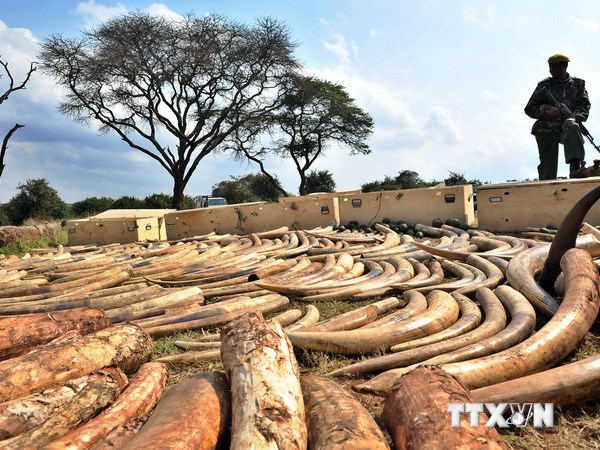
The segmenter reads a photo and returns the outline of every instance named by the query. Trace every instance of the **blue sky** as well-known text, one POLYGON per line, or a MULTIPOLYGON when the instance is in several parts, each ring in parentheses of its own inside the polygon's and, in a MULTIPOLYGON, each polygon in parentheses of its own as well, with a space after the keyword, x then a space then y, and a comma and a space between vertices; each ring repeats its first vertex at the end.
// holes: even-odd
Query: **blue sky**
MULTIPOLYGON (((7 62, 16 80, 21 80, 39 50, 39 43, 51 33, 77 37, 82 30, 128 10, 141 10, 174 17, 191 11, 197 15, 215 12, 246 23, 267 15, 285 21, 298 45, 296 53, 304 65, 305 72, 344 85, 359 106, 372 115, 375 124, 370 155, 349 157, 346 149, 331 148, 314 169, 331 171, 340 191, 360 188, 361 184, 397 174, 401 170, 415 170, 424 180, 443 179, 451 172, 463 173, 466 178, 497 183, 536 177, 537 151, 530 129, 533 121, 522 112, 536 83, 547 76, 547 57, 560 51, 571 56, 570 73, 585 79, 592 105, 587 127, 600 143, 600 59, 598 53, 600 34, 600 2, 592 0, 554 2, 533 0, 456 0, 395 0, 215 1, 151 1, 0 0, 0 57, 7 62)), ((51 80, 37 70, 25 90, 16 92, 0 108, 0 139, 16 122, 26 125, 14 134, 5 161, 6 167, 0 181, 0 202, 8 201, 15 193, 17 185, 29 179, 45 177, 65 201, 72 202, 91 196, 145 196, 156 192, 172 193, 172 178, 154 161, 133 150, 113 135, 100 135, 55 111, 61 95, 51 80)), ((191 195, 210 193, 213 185, 232 176, 258 172, 257 168, 220 155, 205 157, 185 191, 191 195)), ((297 193, 298 176, 291 164, 274 158, 268 164, 289 192, 297 193)), ((586 143, 586 159, 590 162, 599 155, 586 143)), ((567 176, 567 167, 561 154, 559 176, 567 176)), ((0 91, 7 80, 0 79, 0 91)))

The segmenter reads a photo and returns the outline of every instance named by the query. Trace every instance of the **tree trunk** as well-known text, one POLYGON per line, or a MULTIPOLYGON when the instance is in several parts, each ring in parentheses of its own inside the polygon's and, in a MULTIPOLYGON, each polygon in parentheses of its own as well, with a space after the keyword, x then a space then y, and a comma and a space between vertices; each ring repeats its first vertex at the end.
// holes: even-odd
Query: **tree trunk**
POLYGON ((18 398, 43 389, 57 383, 62 383, 70 379, 79 377, 108 366, 119 367, 127 373, 133 372, 151 357, 153 350, 152 338, 137 325, 125 324, 112 326, 60 345, 43 345, 26 354, 0 362, 0 402, 18 398))
POLYGON ((227 440, 227 433, 230 422, 230 402, 229 385, 225 376, 222 372, 208 372, 192 376, 171 388, 159 402, 151 417, 135 436, 122 448, 130 450, 147 449, 158 449, 197 450, 223 448, 227 440))
POLYGON ((8 149, 8 142, 12 136, 13 133, 18 129, 24 127, 24 125, 19 124, 15 124, 4 137, 2 144, 0 148, 0 178, 2 174, 5 166, 4 162, 6 150, 8 149))
POLYGON ((221 329, 221 357, 231 385, 232 401, 232 415, 231 448, 240 449, 262 448, 267 449, 305 449, 307 445, 307 434, 303 399, 299 379, 299 371, 292 346, 278 322, 264 320, 260 313, 248 313, 232 321, 221 329))
POLYGON ((46 343, 71 330, 76 330, 84 334, 97 331, 110 326, 110 321, 104 312, 98 309, 81 308, 67 311, 63 311, 6 317, 0 319, 0 360, 20 355, 39 345, 46 343))
POLYGON ((479 427, 471 426, 469 414, 461 414, 460 427, 452 427, 451 415, 448 410, 449 403, 473 403, 474 401, 468 392, 460 382, 439 368, 420 367, 400 378, 386 399, 383 414, 385 423, 397 449, 440 450, 446 449, 451 450, 459 448, 467 449, 502 449, 506 448, 495 428, 484 427, 488 419, 482 412, 479 416, 479 427))
POLYGON ((173 191, 172 208, 179 210, 184 209, 184 193, 185 185, 184 178, 183 174, 178 173, 174 173, 173 176, 174 184, 173 191))
POLYGON ((104 376, 91 381, 67 403, 42 424, 25 433, 0 443, 4 450, 39 448, 67 434, 92 417, 108 405, 113 402, 127 383, 127 378, 120 369, 110 368, 102 371, 104 376))

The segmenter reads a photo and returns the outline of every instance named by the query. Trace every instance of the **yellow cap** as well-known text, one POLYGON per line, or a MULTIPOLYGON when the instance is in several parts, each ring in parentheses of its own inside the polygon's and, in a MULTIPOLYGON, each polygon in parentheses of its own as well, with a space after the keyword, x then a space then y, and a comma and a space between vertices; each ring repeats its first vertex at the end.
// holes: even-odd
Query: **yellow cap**
POLYGON ((548 62, 549 64, 562 63, 566 63, 570 62, 570 61, 569 57, 563 54, 558 53, 553 55, 549 57, 548 62))

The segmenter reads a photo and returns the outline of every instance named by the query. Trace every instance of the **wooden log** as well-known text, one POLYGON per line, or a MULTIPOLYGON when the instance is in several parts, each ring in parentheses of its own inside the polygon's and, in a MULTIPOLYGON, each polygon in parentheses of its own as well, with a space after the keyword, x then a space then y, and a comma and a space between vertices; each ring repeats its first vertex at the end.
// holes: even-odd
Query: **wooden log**
POLYGON ((54 384, 76 378, 108 366, 119 367, 127 373, 133 372, 152 356, 153 346, 150 336, 139 327, 132 324, 123 325, 115 325, 81 337, 73 341, 57 345, 43 345, 26 354, 0 362, 0 402, 17 398, 43 389, 54 384))
POLYGON ((225 375, 221 372, 208 372, 192 376, 169 389, 165 395, 159 402, 150 418, 133 438, 129 440, 123 448, 124 450, 157 449, 197 450, 222 448, 226 442, 231 412, 229 386, 225 375))
POLYGON ((145 415, 156 405, 165 388, 167 379, 167 369, 164 364, 157 362, 150 362, 142 365, 127 387, 115 401, 115 402, 100 414, 67 435, 45 446, 44 450, 87 449, 106 437, 110 432, 134 419, 145 415))
POLYGON ((1 442, 0 447, 4 450, 30 449, 41 448, 47 444, 67 434, 92 417, 112 402, 127 384, 127 378, 120 369, 109 368, 102 371, 105 375, 90 382, 68 402, 47 420, 38 426, 16 437, 1 442))
POLYGON ((331 450, 335 449, 356 450, 364 449, 375 450, 390 449, 382 432, 370 413, 354 396, 335 381, 321 376, 312 374, 301 377, 302 391, 305 403, 308 432, 308 448, 316 450, 331 450))
POLYGON ((20 355, 39 345, 46 343, 71 330, 77 330, 83 334, 93 332, 110 326, 110 321, 102 310, 83 308, 66 311, 15 316, 0 318, 0 360, 20 355))
POLYGON ((468 414, 461 414, 460 427, 453 427, 448 408, 449 403, 474 403, 469 392, 454 378, 440 369, 421 367, 401 377, 387 397, 384 406, 383 417, 387 428, 397 449, 439 450, 470 449, 506 449, 495 427, 486 428, 487 417, 482 412, 479 417, 479 427, 471 426, 468 414))
POLYGON ((222 341, 221 350, 221 357, 231 385, 232 401, 232 413, 231 448, 240 449, 260 448, 305 449, 307 445, 307 433, 304 406, 299 378, 299 370, 292 347, 279 322, 265 321, 260 313, 249 313, 225 325, 221 332, 222 341))

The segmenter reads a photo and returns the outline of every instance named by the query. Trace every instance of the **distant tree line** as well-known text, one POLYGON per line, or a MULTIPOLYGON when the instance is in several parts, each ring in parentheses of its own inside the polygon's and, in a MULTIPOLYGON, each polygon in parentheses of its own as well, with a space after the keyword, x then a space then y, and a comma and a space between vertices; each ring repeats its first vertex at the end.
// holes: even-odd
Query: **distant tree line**
POLYGON ((436 180, 426 181, 421 178, 417 172, 410 170, 401 170, 396 177, 385 176, 383 180, 378 180, 370 182, 364 183, 361 187, 362 192, 369 192, 385 190, 409 189, 431 187, 442 183, 446 186, 450 186, 470 184, 477 186, 484 184, 489 184, 489 182, 482 183, 479 179, 466 180, 464 174, 450 171, 448 177, 442 180, 436 180))
MULTIPOLYGON (((132 196, 125 195, 115 199, 108 197, 89 197, 69 205, 62 200, 56 190, 50 186, 46 178, 28 180, 24 183, 18 185, 18 193, 7 203, 0 206, 0 226, 9 225, 21 225, 30 220, 38 222, 90 217, 111 209, 168 209, 172 207, 172 194, 154 193, 142 199, 132 196)), ((254 202, 260 201, 273 202, 283 195, 281 185, 276 177, 271 178, 261 173, 255 173, 242 176, 232 176, 227 180, 216 183, 212 188, 211 196, 223 197, 231 204, 254 202)), ((460 173, 450 172, 448 177, 441 181, 424 181, 417 172, 409 170, 401 170, 396 177, 385 176, 384 179, 365 183, 360 187, 363 192, 431 187, 443 183, 448 186, 466 184, 480 185, 485 184, 478 180, 468 180, 460 173)), ((336 192, 336 184, 331 173, 327 170, 321 171, 313 170, 306 175, 306 193, 327 192, 336 192)), ((187 194, 184 198, 184 209, 197 208, 196 200, 187 194)), ((284 196, 294 196, 286 192, 284 196)))
MULTIPOLYGON (((18 193, 5 204, 0 206, 0 226, 9 225, 22 225, 30 221, 34 223, 62 220, 73 218, 86 218, 100 213, 110 209, 171 209, 172 195, 159 193, 150 195, 142 199, 126 195, 115 199, 108 197, 90 197, 69 205, 63 201, 56 190, 49 185, 47 179, 41 179, 31 179, 17 186, 18 193)), ((196 208, 196 204, 193 198, 186 196, 184 205, 186 209, 196 208)))

